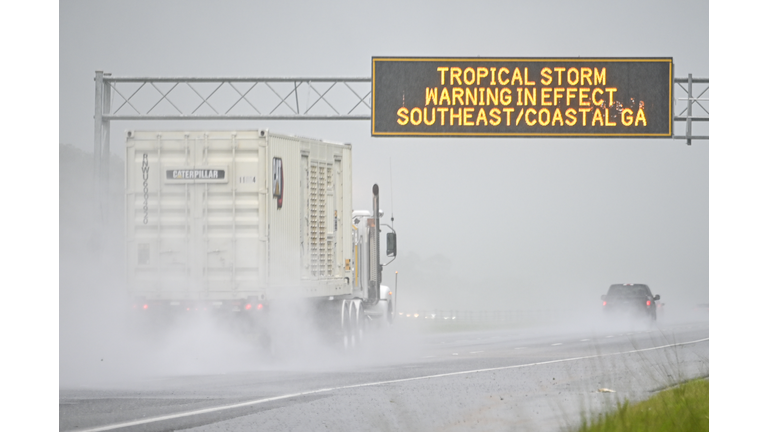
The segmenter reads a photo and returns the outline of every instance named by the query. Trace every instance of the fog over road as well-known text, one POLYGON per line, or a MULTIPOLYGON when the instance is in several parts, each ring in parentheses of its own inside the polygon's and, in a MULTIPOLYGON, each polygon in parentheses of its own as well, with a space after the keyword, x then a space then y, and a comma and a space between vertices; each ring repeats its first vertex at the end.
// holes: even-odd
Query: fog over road
POLYGON ((709 322, 701 320, 662 322, 652 326, 566 326, 532 329, 492 329, 458 332, 421 332, 413 321, 402 320, 395 326, 369 338, 368 343, 355 350, 296 351, 292 357, 255 355, 253 364, 227 373, 186 373, 181 366, 179 372, 133 378, 114 376, 79 385, 73 382, 60 385, 60 430, 222 431, 355 430, 563 430, 579 425, 581 415, 614 408, 617 400, 640 400, 676 381, 709 375, 709 322), (616 392, 599 392, 602 387, 616 392))

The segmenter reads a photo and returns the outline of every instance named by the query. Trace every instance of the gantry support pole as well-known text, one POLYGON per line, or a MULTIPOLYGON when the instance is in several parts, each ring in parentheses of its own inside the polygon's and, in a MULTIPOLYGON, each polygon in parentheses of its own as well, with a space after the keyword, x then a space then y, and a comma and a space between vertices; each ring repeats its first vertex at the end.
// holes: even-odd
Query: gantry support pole
MULTIPOLYGON (((108 223, 110 218, 109 212, 110 174, 110 158, 111 154, 110 143, 110 120, 102 115, 101 136, 101 176, 100 180, 101 188, 102 216, 103 224, 108 223)), ((108 82, 104 82, 103 93, 103 99, 102 106, 105 113, 111 113, 111 87, 108 82)), ((105 74, 106 77, 112 74, 105 74)))
POLYGON ((691 145, 692 141, 691 137, 692 135, 692 114, 693 94, 692 85, 693 83, 692 74, 688 73, 687 90, 688 94, 687 103, 687 110, 686 129, 687 145, 691 145))
POLYGON ((96 71, 95 82, 95 104, 94 127, 93 173, 92 178, 92 196, 94 200, 95 210, 100 220, 102 207, 101 198, 101 181, 102 169, 101 150, 102 146, 103 106, 103 71, 96 71))

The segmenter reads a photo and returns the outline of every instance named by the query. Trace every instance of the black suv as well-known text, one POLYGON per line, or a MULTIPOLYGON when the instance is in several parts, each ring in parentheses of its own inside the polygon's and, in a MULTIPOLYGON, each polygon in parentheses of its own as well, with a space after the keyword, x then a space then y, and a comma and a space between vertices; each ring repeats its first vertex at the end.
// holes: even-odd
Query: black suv
POLYGON ((644 316, 652 320, 656 320, 656 300, 661 299, 658 294, 653 296, 649 287, 644 284, 612 284, 609 289, 607 295, 601 296, 603 303, 603 308, 606 314, 617 315, 644 316))

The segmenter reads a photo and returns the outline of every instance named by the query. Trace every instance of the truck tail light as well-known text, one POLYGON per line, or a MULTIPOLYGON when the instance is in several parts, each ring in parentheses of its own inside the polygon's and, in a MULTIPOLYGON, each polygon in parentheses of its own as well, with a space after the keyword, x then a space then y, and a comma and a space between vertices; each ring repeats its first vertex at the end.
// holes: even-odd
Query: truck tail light
POLYGON ((252 307, 252 305, 250 304, 246 304, 244 308, 246 310, 250 310, 252 307))
POLYGON ((605 301, 603 301, 603 306, 606 306, 607 304, 607 302, 605 301))
POLYGON ((257 307, 258 311, 259 310, 263 309, 263 305, 262 304, 258 304, 257 307))

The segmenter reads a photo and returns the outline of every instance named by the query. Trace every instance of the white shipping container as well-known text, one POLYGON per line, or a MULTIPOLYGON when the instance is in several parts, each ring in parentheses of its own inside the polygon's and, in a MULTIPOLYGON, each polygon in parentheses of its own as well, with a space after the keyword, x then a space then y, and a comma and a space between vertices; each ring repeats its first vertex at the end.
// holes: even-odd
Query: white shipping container
POLYGON ((271 133, 266 130, 248 131, 144 131, 128 132, 126 146, 126 256, 128 284, 131 296, 154 300, 211 301, 255 298, 265 300, 286 296, 314 297, 349 294, 352 290, 350 261, 353 257, 351 217, 351 145, 271 133))

